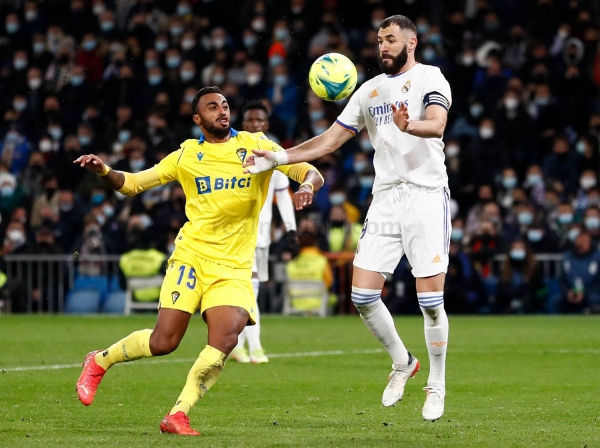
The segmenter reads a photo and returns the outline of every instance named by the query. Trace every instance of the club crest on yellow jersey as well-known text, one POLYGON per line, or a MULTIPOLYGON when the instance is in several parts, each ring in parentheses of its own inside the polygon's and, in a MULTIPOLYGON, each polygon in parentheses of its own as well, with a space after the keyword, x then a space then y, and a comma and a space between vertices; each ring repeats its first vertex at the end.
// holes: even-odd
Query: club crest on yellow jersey
POLYGON ((236 150, 236 153, 241 162, 244 163, 247 154, 247 150, 244 148, 240 148, 236 150))

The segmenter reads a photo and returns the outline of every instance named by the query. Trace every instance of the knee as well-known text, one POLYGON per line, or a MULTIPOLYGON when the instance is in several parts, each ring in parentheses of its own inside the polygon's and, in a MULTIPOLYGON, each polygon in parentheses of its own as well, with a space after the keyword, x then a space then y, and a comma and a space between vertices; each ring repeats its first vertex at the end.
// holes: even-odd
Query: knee
POLYGON ((161 356, 169 354, 176 350, 180 342, 180 338, 175 335, 163 335, 154 331, 150 338, 150 350, 153 356, 161 356))

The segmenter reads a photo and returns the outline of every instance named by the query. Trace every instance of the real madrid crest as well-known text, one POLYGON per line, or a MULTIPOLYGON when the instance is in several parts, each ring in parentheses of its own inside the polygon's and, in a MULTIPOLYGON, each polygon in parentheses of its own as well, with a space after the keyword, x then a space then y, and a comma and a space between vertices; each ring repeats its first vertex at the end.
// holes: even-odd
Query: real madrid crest
POLYGON ((244 163, 247 154, 247 150, 244 148, 240 148, 236 150, 236 153, 241 162, 244 163))
POLYGON ((407 80, 403 87, 402 86, 402 90, 401 88, 402 93, 406 93, 410 90, 411 84, 411 80, 407 80))

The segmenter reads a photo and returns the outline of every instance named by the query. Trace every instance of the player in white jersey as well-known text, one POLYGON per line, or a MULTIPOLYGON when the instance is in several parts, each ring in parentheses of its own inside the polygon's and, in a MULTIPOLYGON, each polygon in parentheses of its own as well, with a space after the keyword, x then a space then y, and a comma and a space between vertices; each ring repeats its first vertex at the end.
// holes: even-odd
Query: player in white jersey
POLYGON ((373 193, 374 197, 366 218, 354 261, 352 299, 367 327, 385 347, 392 358, 392 372, 382 398, 383 406, 390 406, 402 399, 405 383, 419 371, 419 361, 407 351, 397 332, 391 315, 380 299, 385 276, 393 272, 402 256, 406 254, 416 280, 417 298, 424 317, 425 338, 430 362, 430 370, 426 390, 427 394, 422 414, 426 420, 435 421, 443 415, 445 394, 445 362, 448 337, 448 322, 443 303, 443 293, 448 261, 450 227, 449 196, 442 141, 451 100, 450 86, 438 68, 415 62, 415 50, 418 43, 415 24, 405 16, 395 15, 383 20, 378 33, 380 67, 383 73, 363 84, 354 94, 334 125, 322 134, 289 150, 271 154, 264 151, 255 151, 255 156, 246 159, 247 172, 256 173, 280 165, 316 159, 335 150, 366 126, 375 152, 374 156, 375 178, 373 193))
MULTIPOLYGON (((289 232, 296 232, 296 223, 293 203, 289 191, 289 182, 288 177, 278 171, 274 171, 269 186, 265 202, 259 216, 258 235, 252 277, 252 286, 257 300, 260 283, 269 280, 268 261, 269 247, 271 243, 271 228, 273 204, 274 197, 276 197, 278 209, 286 230, 291 237, 297 238, 289 232)), ((244 363, 268 363, 268 358, 263 349, 260 338, 260 323, 257 303, 256 325, 252 326, 247 326, 238 337, 238 344, 230 355, 231 359, 244 363), (244 348, 247 340, 248 344, 248 351, 244 348)), ((267 133, 269 125, 267 107, 258 100, 247 104, 244 108, 242 126, 244 131, 267 133)))

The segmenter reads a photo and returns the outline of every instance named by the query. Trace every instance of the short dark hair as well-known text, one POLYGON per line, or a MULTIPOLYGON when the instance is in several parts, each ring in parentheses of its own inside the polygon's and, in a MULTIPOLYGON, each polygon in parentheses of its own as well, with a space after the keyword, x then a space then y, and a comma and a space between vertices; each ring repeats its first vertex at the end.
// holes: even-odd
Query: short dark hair
POLYGON ((197 91, 191 103, 192 110, 192 114, 196 114, 198 112, 197 110, 197 106, 199 101, 201 97, 207 94, 216 93, 221 94, 222 96, 222 91, 218 88, 220 87, 213 86, 202 87, 199 91, 197 91))
POLYGON ((253 101, 251 101, 246 104, 243 108, 242 113, 242 117, 244 116, 247 111, 254 110, 262 110, 268 117, 269 113, 267 107, 261 101, 257 100, 253 101))
POLYGON ((409 30, 417 34, 416 27, 412 20, 407 17, 403 15, 395 15, 388 17, 382 21, 380 25, 380 29, 386 28, 390 26, 395 25, 399 26, 400 30, 409 30))

